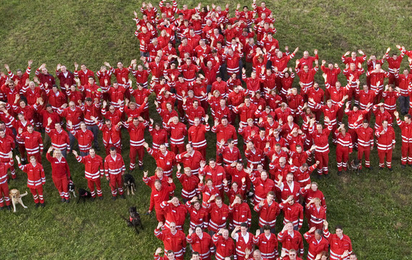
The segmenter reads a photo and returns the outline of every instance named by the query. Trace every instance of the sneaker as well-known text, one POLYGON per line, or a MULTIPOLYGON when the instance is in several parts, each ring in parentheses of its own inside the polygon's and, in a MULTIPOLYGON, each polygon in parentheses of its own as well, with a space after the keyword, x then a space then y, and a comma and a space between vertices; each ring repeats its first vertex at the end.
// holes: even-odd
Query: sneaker
POLYGON ((118 198, 115 196, 113 196, 112 199, 114 201, 118 198))
POLYGON ((9 205, 5 208, 10 211, 11 211, 11 206, 9 205))
POLYGON ((403 163, 401 166, 402 169, 405 169, 406 167, 405 163, 404 165, 403 163))
POLYGON ((91 197, 90 200, 92 203, 95 199, 95 197, 91 197))
POLYGON ((392 168, 388 168, 388 169, 391 173, 393 170, 392 168))
POLYGON ((66 203, 70 203, 70 199, 68 199, 67 198, 66 203))
POLYGON ((383 167, 379 167, 379 171, 383 170, 384 168, 383 167))
POLYGON ((40 203, 36 203, 35 206, 35 208, 38 208, 40 203))
POLYGON ((99 196, 99 200, 103 200, 103 196, 99 196))
POLYGON ((67 199, 63 198, 62 197, 61 202, 65 203, 63 202, 66 202, 66 200, 67 199))
POLYGON ((45 207, 45 203, 41 203, 40 205, 43 209, 45 207))
POLYGON ((143 164, 142 166, 141 164, 139 167, 140 170, 143 170, 144 168, 143 164))
POLYGON ((317 174, 317 179, 322 179, 322 175, 321 174, 317 174))
POLYGON ((5 209, 4 208, 4 207, 0 207, 0 211, 5 209))
POLYGON ((337 175, 340 176, 342 175, 342 171, 338 171, 337 175))
POLYGON ((123 194, 119 196, 123 199, 126 199, 125 195, 123 194))

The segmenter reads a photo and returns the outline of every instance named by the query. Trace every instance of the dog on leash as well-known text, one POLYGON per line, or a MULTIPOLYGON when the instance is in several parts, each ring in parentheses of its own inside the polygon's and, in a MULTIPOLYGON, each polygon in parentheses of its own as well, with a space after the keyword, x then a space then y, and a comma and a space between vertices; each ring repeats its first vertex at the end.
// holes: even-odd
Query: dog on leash
POLYGON ((11 201, 13 206, 14 212, 16 212, 16 204, 18 204, 18 203, 24 207, 22 208, 26 208, 28 207, 24 205, 22 199, 22 197, 26 196, 28 194, 27 191, 23 194, 20 194, 19 190, 15 189, 11 189, 9 194, 10 196, 11 201))
POLYGON ((144 228, 142 224, 140 214, 136 211, 136 207, 130 207, 129 210, 129 218, 124 218, 126 217, 121 216, 126 222, 129 227, 134 227, 137 234, 139 234, 140 233, 138 229, 139 226, 143 231, 144 228))
POLYGON ((77 201, 77 205, 79 203, 80 199, 82 199, 84 204, 86 200, 87 199, 91 198, 91 192, 88 191, 82 188, 80 188, 79 191, 79 196, 77 201))
POLYGON ((130 192, 133 195, 135 195, 136 187, 136 185, 134 177, 130 174, 125 174, 124 177, 124 185, 126 192, 127 190, 127 195, 130 195, 130 192))
POLYGON ((68 186, 69 194, 70 196, 70 192, 72 194, 75 199, 76 197, 75 186, 72 180, 70 180, 68 186))

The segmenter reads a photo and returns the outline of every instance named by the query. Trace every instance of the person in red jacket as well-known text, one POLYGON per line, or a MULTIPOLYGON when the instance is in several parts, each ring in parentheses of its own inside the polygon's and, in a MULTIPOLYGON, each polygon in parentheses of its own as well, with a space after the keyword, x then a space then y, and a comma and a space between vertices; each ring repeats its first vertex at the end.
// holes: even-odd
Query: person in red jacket
POLYGON ((191 244, 192 250, 192 252, 198 252, 201 260, 211 260, 211 256, 214 250, 214 246, 213 243, 212 238, 208 233, 204 232, 200 226, 197 226, 193 232, 193 229, 189 228, 189 232, 187 237, 186 238, 187 243, 191 244))
POLYGON ((186 238, 184 233, 176 228, 176 224, 172 222, 170 224, 168 229, 162 229, 163 225, 163 222, 159 222, 156 229, 154 231, 155 236, 162 241, 164 245, 165 251, 171 250, 174 254, 177 260, 183 260, 186 249, 186 238))
MULTIPOLYGON (((166 177, 161 180, 159 179, 154 180, 152 185, 150 182, 145 183, 152 189, 150 200, 150 204, 148 212, 150 214, 154 208, 156 212, 156 217, 159 222, 163 222, 165 220, 164 217, 163 211, 161 207, 161 202, 169 200, 170 195, 173 194, 174 191, 176 187, 174 183, 173 184, 173 179, 169 177, 169 178, 166 177)), ((143 179, 147 178, 148 171, 145 171, 144 174, 145 177, 143 179)))
POLYGON ((254 246, 254 243, 256 239, 254 235, 252 233, 248 232, 248 227, 246 223, 241 223, 241 225, 240 226, 236 226, 234 230, 232 231, 231 236, 236 242, 236 255, 238 260, 246 260, 245 256, 246 252, 244 251, 248 250, 252 251, 254 246))
POLYGON ((49 135, 51 140, 51 144, 54 149, 59 149, 60 153, 66 158, 68 152, 70 152, 70 143, 69 136, 65 130, 63 130, 60 123, 55 123, 55 128, 53 129, 52 130, 50 126, 52 122, 52 118, 49 118, 48 121, 48 125, 47 125, 45 130, 48 135, 49 135))
POLYGON ((16 158, 19 168, 23 171, 27 173, 28 178, 27 182, 27 186, 30 190, 33 196, 34 201, 36 205, 36 208, 40 206, 43 207, 45 206, 43 195, 43 187, 46 181, 44 170, 42 164, 38 163, 35 157, 33 156, 30 157, 30 164, 22 165, 19 157, 17 155, 16 158))
POLYGON ((229 166, 233 164, 233 163, 242 162, 242 157, 239 149, 237 146, 237 140, 230 139, 227 140, 227 146, 223 145, 221 142, 217 151, 217 154, 222 157, 222 158, 224 165, 229 166))
POLYGON ((67 127, 71 134, 77 139, 81 157, 82 156, 85 156, 89 154, 89 151, 92 147, 92 143, 94 139, 94 136, 92 131, 87 129, 86 123, 82 122, 80 124, 80 128, 79 130, 75 130, 72 126, 72 125, 71 121, 67 121, 67 127))
POLYGON ((321 204, 321 200, 318 198, 312 198, 306 205, 307 215, 310 215, 309 223, 308 223, 310 228, 314 227, 317 229, 322 229, 324 220, 326 220, 326 210, 321 204))
MULTIPOLYGON (((4 129, 0 129, 0 162, 5 163, 7 163, 6 164, 10 162, 10 155, 9 157, 10 152, 12 152, 15 147, 15 140, 11 136, 6 134, 6 130, 4 129)), ((12 179, 16 179, 16 173, 13 165, 12 165, 8 168, 10 168, 12 179)))
POLYGON ((287 199, 287 200, 283 202, 278 206, 283 210, 284 214, 283 225, 286 225, 286 223, 290 222, 294 225, 294 230, 300 230, 302 226, 303 222, 303 207, 300 203, 296 203, 293 195, 290 195, 287 199))
POLYGON ((263 228, 264 233, 259 230, 261 229, 257 229, 254 241, 254 243, 259 249, 261 253, 262 257, 264 257, 269 260, 275 260, 278 255, 278 241, 276 235, 277 234, 271 233, 271 227, 267 225, 264 225, 263 228))
POLYGON ((200 162, 204 160, 205 157, 198 151, 194 149, 192 144, 188 143, 190 144, 186 144, 186 151, 182 153, 176 155, 176 160, 178 163, 182 163, 184 167, 188 167, 191 169, 192 173, 193 174, 197 175, 199 173, 200 167, 200 162))
POLYGON ((401 152, 402 152, 401 159, 401 164, 402 168, 406 168, 405 167, 408 162, 408 165, 412 167, 412 132, 411 115, 407 113, 404 117, 404 121, 402 121, 399 117, 399 112, 395 110, 394 114, 396 118, 396 121, 401 130, 402 141, 402 145, 401 152))
POLYGON ((358 159, 360 164, 359 169, 362 169, 362 160, 364 154, 365 156, 365 166, 368 170, 372 170, 372 166, 370 164, 370 153, 373 148, 374 142, 374 133, 373 129, 369 127, 369 122, 365 119, 362 124, 362 126, 356 129, 356 133, 358 138, 358 159))
POLYGON ((198 189, 197 189, 199 182, 200 182, 198 177, 192 174, 191 169, 187 167, 185 168, 184 169, 184 174, 181 173, 181 165, 177 163, 177 169, 176 176, 181 183, 182 185, 181 195, 184 202, 192 200, 194 197, 198 195, 198 189))
POLYGON ((395 139, 395 133, 393 127, 389 126, 389 122, 385 120, 382 122, 382 126, 378 128, 375 132, 375 136, 377 137, 377 145, 379 160, 379 167, 381 171, 385 166, 385 155, 386 157, 386 165, 391 172, 392 170, 392 164, 391 166, 392 158, 392 154, 393 150, 395 147, 396 140, 395 139))
POLYGON ((165 216, 165 228, 170 228, 168 227, 172 224, 170 223, 175 223, 177 229, 183 230, 185 228, 183 227, 188 211, 184 204, 180 203, 178 198, 177 197, 173 197, 172 199, 167 201, 163 201, 160 206, 165 216))
POLYGON ((209 222, 208 227, 209 232, 214 233, 218 232, 219 229, 224 228, 226 227, 226 223, 228 219, 230 213, 229 211, 229 207, 225 204, 223 203, 222 198, 218 196, 216 198, 213 194, 208 200, 203 202, 203 207, 207 210, 209 214, 209 219, 208 217, 209 222), (212 201, 216 201, 212 203, 211 204, 212 201))
POLYGON ((152 149, 157 150, 159 149, 160 145, 164 144, 167 147, 169 147, 168 137, 168 133, 166 129, 162 128, 162 124, 158 122, 154 123, 153 119, 150 118, 149 121, 150 119, 149 131, 152 137, 152 149))
POLYGON ((71 152, 76 156, 77 161, 85 165, 85 175, 92 198, 91 197, 92 202, 96 197, 96 193, 100 200, 103 200, 102 194, 100 178, 104 177, 104 169, 103 160, 98 154, 97 156, 94 149, 90 148, 87 156, 79 156, 76 151, 71 152), (94 191, 96 186, 96 192, 94 191))
POLYGON ((349 156, 352 152, 353 146, 351 135, 346 133, 345 125, 341 124, 339 128, 335 131, 335 136, 337 141, 336 152, 336 156, 338 171, 338 175, 340 176, 342 172, 342 168, 345 172, 347 170, 347 166, 349 158, 349 156))
POLYGON ((223 229, 219 229, 219 231, 212 236, 212 239, 214 244, 216 248, 215 256, 216 260, 225 260, 230 257, 230 259, 234 256, 235 252, 235 245, 233 241, 229 236, 229 230, 222 228, 223 229))
POLYGON ((298 231, 294 230, 292 222, 288 222, 283 228, 281 232, 278 235, 278 241, 282 243, 282 251, 284 251, 288 254, 291 249, 296 250, 300 256, 302 256, 304 252, 303 241, 302 236, 298 231))
POLYGON ((205 230, 208 226, 208 212, 201 204, 202 202, 198 200, 198 197, 193 197, 191 200, 186 202, 186 207, 189 213, 190 217, 190 228, 195 229, 196 227, 197 226, 201 226, 205 230))
POLYGON ((138 161, 139 169, 143 169, 144 146, 144 138, 145 130, 148 125, 148 122, 140 116, 136 118, 129 117, 126 124, 124 124, 129 133, 130 137, 130 151, 129 155, 130 159, 130 167, 129 169, 131 173, 135 169, 136 163, 136 156, 138 157, 138 161))
POLYGON ((274 181, 272 179, 268 178, 268 174, 266 171, 262 171, 259 176, 257 176, 252 173, 252 169, 248 170, 249 177, 255 188, 254 193, 254 204, 256 205, 260 203, 260 201, 264 200, 267 196, 270 191, 274 192, 276 190, 276 186, 274 181))
POLYGON ((236 226, 238 226, 242 223, 246 223, 249 229, 251 225, 251 211, 248 204, 244 202, 243 198, 241 194, 236 194, 235 198, 231 204, 230 203, 229 209, 232 218, 229 224, 229 228, 232 229, 236 226))
POLYGON ((117 152, 115 147, 110 147, 110 154, 106 156, 104 162, 105 174, 108 181, 110 181, 110 186, 113 200, 116 200, 118 191, 121 198, 125 199, 123 192, 123 180, 122 176, 124 175, 125 171, 125 165, 121 154, 117 152))
POLYGON ((324 130, 321 124, 316 124, 316 131, 315 128, 315 118, 310 119, 309 133, 313 139, 315 146, 316 144, 315 153, 315 159, 320 162, 318 166, 318 177, 321 177, 323 174, 327 176, 328 172, 329 152, 329 135, 332 129, 332 125, 327 123, 329 122, 327 118, 325 118, 325 124, 326 122, 328 127, 324 130))
MULTIPOLYGON (((76 104, 72 101, 69 102, 69 107, 67 107, 67 104, 63 104, 57 111, 57 112, 61 117, 66 119, 66 121, 70 121, 72 125, 72 129, 77 130, 78 130, 80 126, 80 122, 82 121, 83 117, 83 112, 80 107, 76 106, 76 104)), ((70 149, 73 149, 75 138, 69 131, 70 149)))
POLYGON ((263 231, 263 227, 265 226, 269 226, 271 230, 272 233, 275 233, 276 219, 280 212, 280 208, 278 203, 275 200, 275 194, 272 190, 267 193, 266 199, 262 200, 257 204, 255 205, 254 210, 255 211, 259 213, 259 227, 261 228, 261 232, 263 231))
POLYGON ((313 260, 318 259, 318 255, 323 252, 327 252, 329 248, 329 243, 328 241, 324 236, 322 231, 323 227, 323 222, 322 225, 322 229, 316 229, 316 227, 313 227, 303 235, 309 246, 307 258, 309 260, 313 260))
MULTIPOLYGON (((17 142, 21 142, 24 146, 28 157, 34 156, 37 160, 38 163, 41 163, 41 155, 43 152, 43 141, 40 132, 34 131, 34 129, 33 125, 29 124, 27 127, 27 131, 23 131, 22 127, 18 129, 17 142)), ((21 156, 23 156, 22 153, 21 156)), ((23 157, 22 160, 23 162, 23 157)))
POLYGON ((145 141, 143 144, 149 154, 152 155, 156 162, 157 166, 158 167, 162 168, 164 173, 168 177, 172 175, 173 166, 176 164, 175 160, 176 154, 168 150, 167 149, 165 144, 160 145, 158 150, 155 150, 149 147, 149 146, 145 141))
POLYGON ((169 250, 165 251, 164 255, 162 258, 160 255, 163 251, 161 247, 157 248, 154 254, 154 260, 176 260, 177 258, 175 256, 174 252, 171 250, 169 250))
MULTIPOLYGON (((10 203, 9 191, 8 180, 8 173, 9 167, 10 169, 13 164, 12 155, 12 151, 8 154, 9 160, 8 162, 0 162, 0 210, 3 210, 4 206, 4 202, 5 203, 8 210, 11 210, 10 203)), ((16 159, 20 162, 17 156, 16 155, 16 159)))
POLYGON ((204 158, 206 158, 206 149, 207 145, 206 138, 205 136, 206 132, 210 131, 210 127, 208 123, 208 114, 207 116, 206 114, 205 119, 206 124, 204 125, 200 123, 200 118, 196 117, 194 120, 194 125, 189 128, 188 133, 188 142, 193 145, 193 148, 201 153, 204 158))
POLYGON ((69 204, 70 200, 68 188, 69 181, 71 177, 69 166, 66 160, 62 155, 61 151, 58 149, 56 149, 51 146, 48 150, 46 156, 47 160, 51 163, 52 171, 52 178, 61 198, 61 201, 69 204), (50 154, 51 151, 53 151, 53 158, 50 154))
POLYGON ((175 154, 182 153, 183 153, 185 148, 184 141, 185 137, 187 134, 187 130, 186 125, 180 122, 179 121, 179 117, 175 116, 171 118, 166 122, 166 126, 165 129, 169 131, 170 133, 170 141, 171 151, 175 153, 175 154))
POLYGON ((350 239, 347 235, 343 234, 343 229, 340 225, 336 226, 335 230, 335 234, 331 234, 328 229, 328 225, 329 225, 327 221, 324 221, 324 229, 323 227, 324 236, 328 239, 330 246, 330 259, 333 260, 348 260, 350 255, 352 254, 352 244, 350 239))
POLYGON ((112 121, 110 119, 106 119, 104 126, 101 122, 100 123, 96 117, 91 117, 91 118, 103 133, 103 142, 105 147, 106 153, 107 156, 108 154, 109 156, 111 147, 115 147, 117 152, 121 154, 121 146, 120 131, 122 123, 120 122, 119 121, 117 125, 112 125, 112 121))

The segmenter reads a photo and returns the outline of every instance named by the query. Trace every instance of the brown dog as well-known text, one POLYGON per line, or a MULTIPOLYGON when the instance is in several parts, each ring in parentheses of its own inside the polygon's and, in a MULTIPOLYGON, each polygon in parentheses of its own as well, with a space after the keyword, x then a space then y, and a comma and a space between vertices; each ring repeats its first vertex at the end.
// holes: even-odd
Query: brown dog
POLYGON ((13 207, 15 213, 16 211, 16 204, 19 203, 24 207, 22 208, 26 208, 28 207, 24 205, 21 198, 27 195, 28 194, 27 191, 23 194, 20 194, 19 190, 15 189, 11 189, 13 190, 10 190, 10 197, 13 207))

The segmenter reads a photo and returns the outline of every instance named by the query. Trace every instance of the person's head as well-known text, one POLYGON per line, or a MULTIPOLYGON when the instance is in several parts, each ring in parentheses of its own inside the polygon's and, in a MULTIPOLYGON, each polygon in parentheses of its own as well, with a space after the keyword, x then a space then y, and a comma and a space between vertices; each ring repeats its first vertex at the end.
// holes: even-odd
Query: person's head
POLYGON ((203 232, 202 227, 200 226, 196 226, 195 231, 196 235, 201 236, 202 236, 203 232))
POLYGON ((96 153, 94 148, 90 148, 89 150, 89 154, 93 159, 95 157, 96 153))
POLYGON ((158 167, 155 169, 155 174, 157 178, 162 179, 163 177, 164 172, 162 168, 158 167))
POLYGON ((289 259, 291 260, 295 260, 297 257, 297 251, 294 249, 290 249, 289 252, 289 259))
POLYGON ((380 111, 383 113, 385 110, 384 106, 382 105, 383 106, 379 106, 380 111))
POLYGON ((323 234, 322 230, 320 229, 316 229, 315 232, 315 239, 320 240, 322 238, 323 234))
POLYGON ((27 125, 27 130, 29 133, 33 133, 34 129, 33 125, 32 124, 28 124, 30 125, 27 125))
POLYGON ((349 66, 351 71, 355 71, 356 69, 356 64, 354 63, 350 63, 350 65, 349 66))
POLYGON ((247 223, 243 222, 242 222, 240 226, 241 228, 240 229, 242 234, 245 234, 247 232, 248 228, 248 227, 247 223))
POLYGON ((317 191, 318 189, 318 183, 317 182, 313 182, 312 181, 311 186, 312 191, 317 191))
POLYGON ((319 133, 322 132, 323 128, 321 124, 316 124, 316 128, 319 133))
POLYGON ((244 101, 246 106, 250 106, 251 102, 250 97, 245 97, 244 101))
POLYGON ((57 158, 61 158, 62 156, 61 150, 59 149, 54 149, 53 152, 53 157, 57 158))
POLYGON ((269 191, 266 196, 267 202, 270 203, 274 201, 275 197, 275 193, 273 191, 269 191))
POLYGON ((110 128, 112 125, 112 123, 110 119, 106 119, 105 122, 106 126, 110 128))
POLYGON ((94 77, 90 76, 88 78, 88 83, 91 85, 95 84, 94 83, 94 77))
POLYGON ((58 122, 55 123, 55 128, 57 131, 61 131, 62 128, 60 123, 58 122))
POLYGON ((213 168, 217 167, 216 166, 216 160, 214 158, 210 158, 209 161, 209 166, 213 168))
POLYGON ((260 260, 262 259, 262 255, 260 250, 258 249, 257 249, 253 251, 253 259, 256 260, 260 260))
POLYGON ((223 229, 222 236, 224 239, 229 239, 229 230, 225 229, 223 229))
POLYGON ((37 163, 37 160, 35 156, 30 156, 30 162, 34 167, 37 163))
POLYGON ((162 185, 161 181, 159 180, 155 180, 154 185, 157 191, 158 190, 159 191, 161 189, 162 185))
POLYGON ((352 253, 349 257, 349 260, 357 260, 357 258, 356 254, 352 253))
POLYGON ((383 128, 387 128, 388 126, 388 121, 387 120, 383 120, 382 123, 383 128))
POLYGON ((281 165, 282 167, 286 165, 286 158, 285 157, 281 157, 279 160, 280 167, 281 165))
POLYGON ((165 254, 169 260, 174 260, 175 259, 175 255, 173 251, 172 250, 168 250, 165 254))
POLYGON ((264 225, 263 228, 265 235, 268 235, 266 236, 270 235, 271 231, 271 229, 269 225, 264 225))
POLYGON ((218 195, 215 199, 215 202, 218 207, 221 207, 223 203, 222 200, 223 199, 219 196, 218 195))
POLYGON ((139 119, 136 117, 135 116, 132 120, 134 126, 138 126, 139 124, 139 119))
POLYGON ((81 122, 80 125, 80 129, 84 131, 88 130, 87 129, 87 127, 85 123, 83 122, 81 122))
POLYGON ((200 118, 196 117, 194 120, 194 125, 196 126, 200 125, 200 118))
POLYGON ((178 198, 177 197, 173 197, 171 200, 172 205, 176 207, 179 206, 180 203, 178 198))
POLYGON ((110 150, 110 155, 112 156, 116 156, 117 152, 115 147, 111 147, 110 150))
POLYGON ((287 222, 285 225, 285 229, 289 232, 293 232, 294 228, 293 223, 291 222, 287 222))
POLYGON ((235 144, 235 141, 232 139, 230 138, 227 140, 228 146, 230 149, 234 148, 235 144))
POLYGON ((292 183, 293 181, 293 177, 294 179, 293 173, 288 173, 286 176, 286 180, 288 183, 292 183))
POLYGON ((320 207, 321 205, 321 200, 320 199, 316 197, 315 199, 314 197, 314 203, 316 207, 320 207))
POLYGON ((192 143, 191 145, 190 143, 186 145, 186 150, 188 153, 192 153, 193 152, 193 148, 192 143))
POLYGON ((410 114, 406 114, 404 117, 405 122, 409 124, 410 122, 411 124, 411 115, 410 114))
POLYGON ((262 171, 261 174, 261 179, 265 181, 268 177, 268 175, 266 171, 262 171))
POLYGON ((4 129, 0 129, 0 137, 3 138, 4 138, 6 134, 4 129))
POLYGON ((341 238, 343 235, 343 230, 342 226, 338 225, 335 227, 335 232, 338 237, 341 238))

